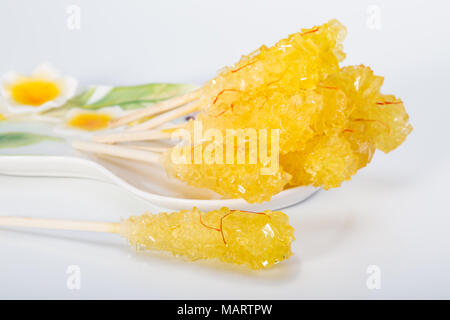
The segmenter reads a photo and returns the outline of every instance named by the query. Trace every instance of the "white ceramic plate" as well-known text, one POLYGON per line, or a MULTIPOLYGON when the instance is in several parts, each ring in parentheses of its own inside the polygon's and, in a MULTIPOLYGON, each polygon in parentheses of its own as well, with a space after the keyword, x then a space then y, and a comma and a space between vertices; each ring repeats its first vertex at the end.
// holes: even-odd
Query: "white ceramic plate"
POLYGON ((7 175, 43 177, 80 177, 105 181, 116 185, 148 201, 157 206, 174 210, 187 209, 195 206, 202 210, 213 210, 224 206, 234 209, 254 211, 281 209, 298 203, 306 199, 319 189, 311 187, 299 187, 286 190, 274 196, 271 201, 259 204, 251 204, 241 199, 226 199, 210 190, 195 188, 175 179, 168 177, 165 171, 161 166, 141 163, 114 158, 95 157, 74 151, 71 146, 72 139, 88 139, 90 134, 83 135, 58 129, 60 125, 37 118, 31 118, 19 121, 2 121, 0 128, 0 135, 8 133, 17 132, 57 137, 23 145, 8 140, 5 146, 5 136, 0 136, 0 174, 7 175))
POLYGON ((88 159, 69 156, 4 156, 0 157, 0 174, 8 175, 38 177, 77 177, 100 180, 106 182, 112 183, 158 206, 174 210, 180 210, 196 206, 202 210, 212 210, 225 206, 231 208, 254 211, 279 209, 293 205, 306 199, 318 190, 312 187, 297 187, 286 190, 274 196, 271 201, 258 204, 251 204, 241 199, 223 199, 215 193, 204 189, 194 188, 172 178, 168 178, 163 168, 155 166, 130 162, 125 160, 115 159, 98 159, 98 163, 88 159))

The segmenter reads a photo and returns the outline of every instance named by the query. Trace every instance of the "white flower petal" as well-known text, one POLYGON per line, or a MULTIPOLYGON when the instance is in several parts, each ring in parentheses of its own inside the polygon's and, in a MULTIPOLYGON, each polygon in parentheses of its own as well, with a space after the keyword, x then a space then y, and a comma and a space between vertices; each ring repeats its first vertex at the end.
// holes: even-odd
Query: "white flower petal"
POLYGON ((76 79, 67 76, 63 77, 59 77, 59 73, 50 63, 45 63, 38 66, 29 77, 23 75, 16 72, 9 72, 3 75, 0 81, 1 93, 4 98, 7 105, 8 112, 14 114, 38 114, 49 109, 56 108, 64 104, 75 95, 78 83, 76 79), (55 98, 46 102, 39 106, 25 105, 13 99, 11 90, 14 85, 24 80, 30 80, 35 79, 53 82, 58 86, 59 92, 55 98))
POLYGON ((52 65, 49 63, 42 63, 36 67, 32 73, 32 76, 39 79, 43 79, 52 81, 57 79, 60 78, 60 74, 58 70, 52 65))
POLYGON ((82 114, 93 114, 91 113, 100 114, 106 114, 110 116, 114 119, 122 116, 128 113, 118 106, 112 107, 107 107, 97 110, 89 110, 77 108, 74 108, 67 112, 62 123, 55 128, 55 132, 59 134, 66 135, 74 136, 74 135, 82 137, 87 138, 91 137, 100 131, 105 132, 111 131, 109 129, 105 129, 94 131, 89 131, 73 127, 68 124, 75 116, 82 114))

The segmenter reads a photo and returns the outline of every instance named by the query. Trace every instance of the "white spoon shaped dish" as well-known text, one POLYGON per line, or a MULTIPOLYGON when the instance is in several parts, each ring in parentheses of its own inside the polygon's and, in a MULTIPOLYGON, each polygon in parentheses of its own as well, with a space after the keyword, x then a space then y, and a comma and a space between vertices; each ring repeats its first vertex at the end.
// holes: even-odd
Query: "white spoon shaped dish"
POLYGON ((294 205, 306 199, 320 189, 312 187, 297 187, 285 190, 275 196, 268 202, 251 204, 242 199, 226 199, 210 190, 191 187, 175 179, 168 177, 164 169, 160 166, 127 161, 127 160, 98 157, 94 160, 73 156, 62 156, 6 155, 0 157, 0 174, 7 175, 38 177, 67 177, 93 179, 114 184, 123 189, 134 194, 156 206, 172 210, 190 209, 195 206, 204 211, 209 211, 223 207, 252 211, 275 210, 294 205))

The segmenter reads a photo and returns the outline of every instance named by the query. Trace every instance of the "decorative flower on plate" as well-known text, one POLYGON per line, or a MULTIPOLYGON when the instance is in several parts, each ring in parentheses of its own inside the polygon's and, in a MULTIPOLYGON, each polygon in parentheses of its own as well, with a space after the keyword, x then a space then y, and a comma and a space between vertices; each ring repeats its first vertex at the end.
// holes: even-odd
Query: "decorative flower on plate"
POLYGON ((107 129, 109 122, 114 119, 124 115, 126 112, 121 109, 123 108, 117 107, 109 107, 96 110, 89 110, 77 108, 74 108, 67 112, 62 123, 54 129, 60 134, 78 135, 83 133, 90 133, 101 130, 107 129))
POLYGON ((3 75, 0 81, 1 88, 1 92, 6 102, 8 112, 14 114, 39 113, 43 111, 58 107, 62 105, 76 93, 77 82, 74 78, 66 76, 62 77, 54 67, 48 64, 40 64, 29 77, 15 72, 9 72, 3 75))
POLYGON ((8 112, 7 108, 6 103, 2 97, 0 95, 0 121, 6 120, 6 115, 8 112))

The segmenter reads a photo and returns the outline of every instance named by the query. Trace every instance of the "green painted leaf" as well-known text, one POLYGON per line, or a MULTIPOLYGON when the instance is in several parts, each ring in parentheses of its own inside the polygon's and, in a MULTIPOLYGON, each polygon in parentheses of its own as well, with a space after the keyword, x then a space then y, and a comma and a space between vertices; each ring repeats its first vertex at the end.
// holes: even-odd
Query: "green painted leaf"
POLYGON ((72 108, 79 107, 85 105, 89 100, 97 88, 93 87, 88 89, 80 94, 68 100, 65 104, 60 107, 43 112, 43 114, 53 116, 63 116, 67 110, 72 108))
POLYGON ((26 132, 7 132, 5 133, 0 133, 0 149, 5 148, 13 148, 25 146, 34 144, 45 140, 50 141, 57 141, 59 142, 64 140, 60 138, 26 132))
POLYGON ((91 88, 90 88, 78 95, 68 100, 66 104, 64 105, 82 105, 86 104, 93 94, 97 88, 93 87, 91 88))
POLYGON ((150 105, 191 91, 196 87, 192 85, 180 84, 169 84, 154 83, 135 86, 126 86, 116 87, 112 89, 102 98, 91 104, 82 106, 82 108, 94 110, 109 106, 118 105, 125 109, 135 109, 150 105))
POLYGON ((137 101, 132 101, 123 103, 119 105, 123 110, 132 110, 146 107, 153 104, 166 100, 168 99, 164 98, 162 99, 145 100, 137 101))

